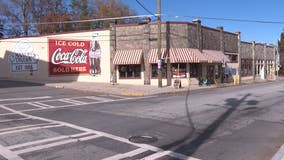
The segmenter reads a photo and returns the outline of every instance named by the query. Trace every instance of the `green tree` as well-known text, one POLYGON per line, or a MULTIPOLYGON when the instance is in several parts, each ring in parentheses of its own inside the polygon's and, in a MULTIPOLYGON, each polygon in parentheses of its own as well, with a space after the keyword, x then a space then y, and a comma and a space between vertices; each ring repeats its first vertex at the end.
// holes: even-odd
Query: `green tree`
POLYGON ((0 38, 3 38, 4 36, 4 23, 3 18, 0 18, 0 38))
POLYGON ((278 41, 278 46, 281 52, 282 50, 284 53, 284 29, 280 36, 280 39, 278 41))
POLYGON ((3 38, 4 36, 4 25, 2 24, 0 24, 0 38, 3 38))
MULTIPOLYGON (((71 0, 70 11, 71 9, 72 20, 82 20, 99 19, 110 18, 126 16, 136 15, 136 14, 129 6, 125 4, 120 0, 89 0, 71 0)), ((102 28, 109 27, 109 23, 113 23, 115 21, 113 20, 109 21, 103 20, 99 21, 91 22, 84 22, 73 24, 77 30, 80 29, 87 29, 102 28)), ((122 20, 118 20, 117 23, 125 23, 134 22, 132 21, 122 20)))
POLYGON ((280 65, 282 66, 281 69, 282 71, 284 67, 283 68, 284 64, 284 30, 283 30, 280 36, 280 39, 278 41, 278 46, 280 57, 280 65))
MULTIPOLYGON (((137 14, 126 4, 122 3, 122 1, 120 0, 94 0, 95 6, 94 13, 94 17, 99 18, 111 18, 115 17, 132 16, 137 14)), ((101 21, 98 23, 99 27, 108 27, 110 23, 114 22, 112 21, 101 21)), ((125 19, 124 19, 122 20, 117 20, 116 23, 129 23, 133 22, 125 19)))

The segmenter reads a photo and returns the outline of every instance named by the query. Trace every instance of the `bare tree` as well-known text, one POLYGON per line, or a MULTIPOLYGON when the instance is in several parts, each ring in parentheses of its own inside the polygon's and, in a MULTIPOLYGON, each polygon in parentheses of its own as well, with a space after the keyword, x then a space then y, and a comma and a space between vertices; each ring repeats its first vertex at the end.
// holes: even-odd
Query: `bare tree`
POLYGON ((72 30, 72 25, 67 23, 63 23, 66 21, 70 21, 70 15, 67 11, 67 6, 66 8, 62 0, 39 0, 35 3, 34 12, 34 18, 37 23, 37 30, 40 34, 53 33, 59 32, 72 30))
MULTIPOLYGON (((92 18, 92 10, 93 10, 92 6, 88 0, 71 0, 70 8, 70 12, 72 16, 72 20, 76 21, 85 20, 92 18)), ((74 23, 73 26, 75 30, 83 29, 84 30, 91 29, 92 27, 90 22, 82 22, 80 23, 74 23)))
MULTIPOLYGON (((2 25, 2 27, 5 31, 5 36, 10 37, 52 33, 74 30, 101 28, 108 27, 110 22, 111 23, 115 21, 105 21, 103 20, 99 22, 80 22, 72 23, 67 21, 78 21, 91 19, 106 18, 120 17, 125 16, 135 15, 134 11, 130 9, 128 5, 123 4, 121 0, 12 0, 8 1, 0 0, 0 15, 1 21, 0 25, 5 24, 4 29, 2 25)), ((119 20, 114 22, 123 23, 128 23, 133 21, 119 20)), ((3 30, 0 35, 3 37, 3 30)))
POLYGON ((21 35, 27 36, 29 35, 31 30, 33 26, 31 24, 33 18, 32 11, 34 3, 34 0, 12 0, 8 1, 1 1, 0 4, 0 13, 2 17, 5 17, 6 25, 7 23, 8 34, 12 35, 13 36, 23 36, 21 35))

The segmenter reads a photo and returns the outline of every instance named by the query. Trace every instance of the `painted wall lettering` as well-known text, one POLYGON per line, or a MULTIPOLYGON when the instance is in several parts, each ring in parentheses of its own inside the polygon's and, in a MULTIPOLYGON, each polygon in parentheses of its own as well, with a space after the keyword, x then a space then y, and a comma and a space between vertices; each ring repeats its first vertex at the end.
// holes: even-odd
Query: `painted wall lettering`
POLYGON ((64 75, 77 74, 82 74, 89 73, 89 57, 90 41, 72 40, 65 40, 49 39, 48 44, 49 42, 49 74, 52 75, 64 75))
POLYGON ((17 43, 16 43, 13 50, 9 56, 9 60, 11 72, 33 72, 38 70, 38 64, 39 56, 34 49, 31 44, 28 40, 21 40, 17 43))

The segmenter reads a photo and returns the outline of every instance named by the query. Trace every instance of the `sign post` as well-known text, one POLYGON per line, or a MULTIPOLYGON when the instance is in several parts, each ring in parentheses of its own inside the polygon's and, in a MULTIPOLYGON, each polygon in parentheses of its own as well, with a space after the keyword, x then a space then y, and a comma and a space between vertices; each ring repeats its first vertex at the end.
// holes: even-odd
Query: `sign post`
POLYGON ((279 72, 281 65, 278 65, 276 68, 276 77, 278 80, 279 72))

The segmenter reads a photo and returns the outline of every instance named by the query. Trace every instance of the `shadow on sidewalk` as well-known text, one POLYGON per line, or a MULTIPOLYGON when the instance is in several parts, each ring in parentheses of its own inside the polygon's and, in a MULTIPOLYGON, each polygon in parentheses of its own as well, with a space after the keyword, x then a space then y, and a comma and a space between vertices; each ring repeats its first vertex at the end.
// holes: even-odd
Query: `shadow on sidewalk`
POLYGON ((27 82, 21 81, 5 80, 0 80, 0 89, 2 88, 6 88, 21 87, 25 87, 38 86, 42 86, 45 84, 37 83, 27 82))
MULTIPOLYGON (((68 78, 64 78, 67 76, 61 76, 65 74, 51 75, 54 76, 51 81, 47 81, 48 77, 44 78, 45 77, 44 73, 42 78, 41 72, 48 72, 48 76, 50 76, 51 68, 48 68, 51 62, 41 60, 35 57, 34 57, 12 51, 6 50, 5 53, 4 58, 0 58, 0 64, 4 66, 4 65, 8 65, 7 68, 9 73, 0 73, 0 77, 3 79, 0 79, 0 88, 26 87, 35 86, 42 86, 46 84, 44 83, 70 82, 77 81, 80 73, 79 71, 73 72, 75 73, 71 75, 70 74, 68 78)), ((62 67, 62 65, 58 65, 58 68, 62 67)))

